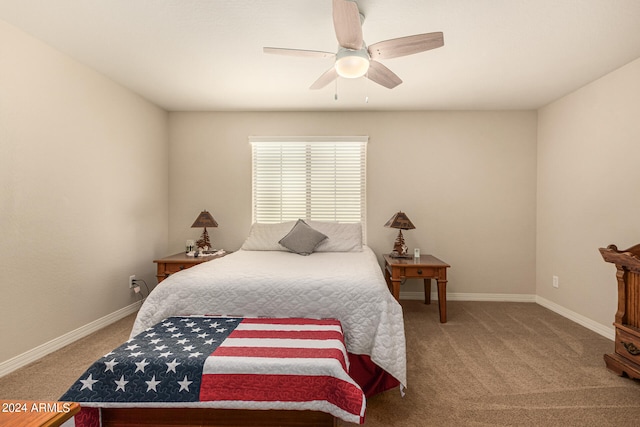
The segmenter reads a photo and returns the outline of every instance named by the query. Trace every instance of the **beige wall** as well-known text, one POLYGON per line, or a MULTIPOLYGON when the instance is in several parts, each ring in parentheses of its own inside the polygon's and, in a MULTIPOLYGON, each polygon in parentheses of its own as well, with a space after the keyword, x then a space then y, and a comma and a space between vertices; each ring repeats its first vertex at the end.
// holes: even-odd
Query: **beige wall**
MULTIPOLYGON (((449 293, 535 294, 535 232, 536 112, 263 112, 213 112, 208 113, 170 113, 170 195, 169 238, 171 251, 181 251, 187 238, 197 238, 201 230, 189 228, 202 208, 210 210, 220 227, 209 231, 214 245, 235 251, 240 247, 251 226, 251 154, 248 135, 368 135, 368 243, 378 255, 391 250, 397 231, 382 226, 398 210, 404 210, 418 229, 404 232, 408 246, 439 256, 451 264, 449 293)), ((420 283, 415 282, 406 284, 403 291, 420 291, 420 283)))
POLYGON ((168 231, 168 150, 167 113, 90 69, 0 21, 0 230, 0 257, 2 268, 0 279, 0 363, 133 303, 138 299, 127 287, 129 275, 133 274, 154 284, 153 258, 166 252, 168 231))
POLYGON ((541 297, 603 325, 611 326, 616 309, 617 291, 614 266, 603 261, 597 249, 613 243, 624 249, 640 242, 640 58, 577 91, 539 110, 538 141, 537 254, 536 294, 541 297), (552 275, 559 276, 559 289, 552 288, 552 275))

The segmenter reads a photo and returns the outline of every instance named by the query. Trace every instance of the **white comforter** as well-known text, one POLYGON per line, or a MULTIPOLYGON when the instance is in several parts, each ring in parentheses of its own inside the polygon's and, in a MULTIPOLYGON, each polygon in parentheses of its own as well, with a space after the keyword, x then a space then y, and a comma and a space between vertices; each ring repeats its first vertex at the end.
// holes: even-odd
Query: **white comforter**
POLYGON ((373 251, 365 246, 362 252, 326 252, 303 256, 283 251, 239 251, 210 262, 203 263, 168 277, 153 290, 139 311, 131 335, 136 335, 169 316, 196 314, 209 314, 239 316, 334 318, 342 323, 347 349, 350 353, 369 355, 374 362, 406 386, 406 351, 402 308, 388 290, 373 251))

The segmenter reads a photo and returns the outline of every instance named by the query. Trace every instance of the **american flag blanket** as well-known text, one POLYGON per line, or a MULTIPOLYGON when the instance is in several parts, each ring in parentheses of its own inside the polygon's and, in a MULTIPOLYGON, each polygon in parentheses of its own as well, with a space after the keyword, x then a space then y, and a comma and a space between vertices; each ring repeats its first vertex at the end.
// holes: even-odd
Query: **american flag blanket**
POLYGON ((348 359, 340 321, 329 319, 213 317, 209 316, 182 316, 168 318, 134 337, 93 364, 59 400, 80 402, 82 407, 202 407, 236 409, 276 409, 313 410, 327 412, 348 422, 363 423, 366 403, 362 390, 348 374, 348 359))

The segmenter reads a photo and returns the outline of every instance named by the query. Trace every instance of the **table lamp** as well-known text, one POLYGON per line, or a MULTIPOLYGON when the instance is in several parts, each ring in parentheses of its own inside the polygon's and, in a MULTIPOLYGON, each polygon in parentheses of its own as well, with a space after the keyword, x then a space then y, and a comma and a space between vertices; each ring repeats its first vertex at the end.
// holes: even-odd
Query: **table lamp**
POLYGON ((395 241, 393 250, 391 253, 391 257, 410 257, 407 253, 408 249, 405 244, 404 239, 402 234, 402 230, 407 230, 416 228, 404 212, 400 211, 395 214, 392 217, 384 226, 386 227, 399 229, 399 233, 395 241))
POLYGON ((207 230, 207 227, 217 227, 218 225, 216 221, 208 211, 203 210, 199 215, 191 227, 192 228, 204 228, 201 238, 196 242, 196 246, 200 249, 207 250, 211 250, 211 245, 209 237, 207 230))

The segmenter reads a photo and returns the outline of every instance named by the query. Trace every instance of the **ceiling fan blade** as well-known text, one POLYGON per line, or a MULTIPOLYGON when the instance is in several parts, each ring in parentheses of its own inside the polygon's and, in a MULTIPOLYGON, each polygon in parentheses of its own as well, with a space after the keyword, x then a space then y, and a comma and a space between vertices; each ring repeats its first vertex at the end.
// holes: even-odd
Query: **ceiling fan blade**
POLYGON ((394 73, 384 65, 376 61, 370 61, 370 66, 366 75, 367 78, 389 89, 392 89, 402 83, 402 80, 394 73))
POLYGON ((333 0, 333 14, 334 28, 339 45, 347 49, 358 50, 362 48, 363 42, 362 30, 360 14, 356 1, 342 0, 333 0))
POLYGON ((315 57, 324 58, 335 57, 335 53, 320 51, 307 50, 293 49, 284 48, 264 47, 263 52, 267 54, 276 54, 289 56, 304 57, 315 57))
POLYGON ((325 72, 310 86, 310 89, 315 90, 320 89, 324 87, 336 79, 338 75, 334 67, 333 66, 325 72))
POLYGON ((437 48, 444 45, 443 32, 433 32, 431 33, 421 34, 382 41, 369 46, 368 50, 369 54, 372 59, 386 59, 410 55, 437 48))

